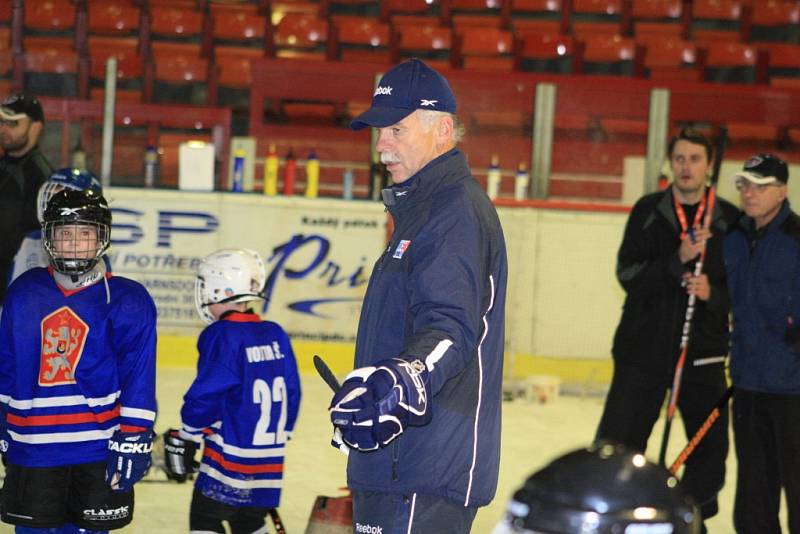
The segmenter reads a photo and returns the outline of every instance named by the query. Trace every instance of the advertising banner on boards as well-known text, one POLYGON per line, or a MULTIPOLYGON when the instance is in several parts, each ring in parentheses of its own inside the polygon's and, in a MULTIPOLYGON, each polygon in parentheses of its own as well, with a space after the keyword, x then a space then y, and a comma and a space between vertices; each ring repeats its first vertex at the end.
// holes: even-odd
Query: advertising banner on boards
POLYGON ((157 303, 160 332, 194 333, 203 326, 195 309, 194 282, 196 269, 203 257, 218 249, 240 247, 253 249, 261 254, 267 265, 266 301, 259 309, 263 317, 278 322, 297 340, 350 342, 354 340, 363 296, 373 263, 385 245, 387 218, 381 203, 373 202, 271 197, 250 194, 200 193, 114 188, 107 191, 113 214, 112 247, 109 255, 114 273, 134 279, 145 285, 157 303))

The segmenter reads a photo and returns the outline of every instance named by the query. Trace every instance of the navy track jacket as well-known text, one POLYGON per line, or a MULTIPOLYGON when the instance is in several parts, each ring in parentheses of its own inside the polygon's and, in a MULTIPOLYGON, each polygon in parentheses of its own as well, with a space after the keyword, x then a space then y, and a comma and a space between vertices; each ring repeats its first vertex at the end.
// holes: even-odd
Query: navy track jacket
POLYGON ((499 468, 505 301, 507 270, 505 242, 496 210, 469 170, 464 155, 455 148, 429 163, 413 177, 384 191, 384 201, 395 222, 394 231, 389 244, 373 268, 361 313, 356 345, 355 368, 364 367, 390 357, 425 360, 430 373, 432 421, 425 426, 409 427, 389 445, 374 452, 350 452, 347 479, 350 489, 390 493, 439 495, 469 507, 489 504, 495 493, 499 468))

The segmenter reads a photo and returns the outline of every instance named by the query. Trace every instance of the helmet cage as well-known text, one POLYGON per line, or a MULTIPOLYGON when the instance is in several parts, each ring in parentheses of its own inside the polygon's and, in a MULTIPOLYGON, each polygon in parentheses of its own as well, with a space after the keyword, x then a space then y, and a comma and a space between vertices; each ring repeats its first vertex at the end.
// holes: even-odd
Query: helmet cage
POLYGON ((110 226, 96 221, 81 219, 66 221, 48 221, 43 224, 43 241, 44 247, 50 257, 50 263, 57 272, 69 275, 81 275, 91 270, 110 246, 110 226), (94 231, 95 238, 82 238, 77 235, 73 236, 71 243, 65 243, 59 230, 66 227, 73 227, 77 229, 91 227, 94 231))
POLYGON ((208 305, 232 302, 244 302, 264 298, 263 290, 266 280, 266 267, 257 252, 246 249, 224 249, 213 253, 204 259, 198 269, 198 273, 195 282, 195 304, 198 314, 208 325, 216 320, 208 309, 208 305))

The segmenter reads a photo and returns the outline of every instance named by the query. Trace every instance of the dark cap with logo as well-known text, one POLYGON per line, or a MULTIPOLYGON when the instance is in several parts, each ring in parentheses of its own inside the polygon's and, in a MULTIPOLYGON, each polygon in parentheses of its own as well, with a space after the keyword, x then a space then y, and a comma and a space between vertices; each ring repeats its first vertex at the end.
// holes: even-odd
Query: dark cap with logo
POLYGON ((22 93, 17 93, 6 98, 0 105, 0 118, 7 120, 19 120, 27 116, 33 121, 44 122, 44 115, 42 107, 40 103, 36 97, 22 93))
POLYGON ((742 170, 734 175, 734 180, 746 179, 755 184, 768 184, 778 182, 785 184, 788 182, 788 171, 787 164, 782 160, 776 156, 769 154, 758 154, 747 159, 742 170))
POLYGON ((420 60, 414 58, 395 66, 382 77, 373 95, 371 107, 353 120, 350 124, 351 129, 360 130, 369 126, 383 128, 397 123, 418 109, 456 113, 456 101, 448 82, 443 76, 420 60))

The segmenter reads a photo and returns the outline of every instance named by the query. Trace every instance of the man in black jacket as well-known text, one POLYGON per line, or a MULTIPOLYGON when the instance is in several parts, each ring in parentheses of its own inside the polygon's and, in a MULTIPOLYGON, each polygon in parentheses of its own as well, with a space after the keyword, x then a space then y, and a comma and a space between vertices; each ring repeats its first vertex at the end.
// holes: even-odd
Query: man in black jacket
MULTIPOLYGON (((695 433, 727 388, 724 365, 728 349, 728 321, 729 301, 721 249, 724 234, 737 218, 738 210, 727 201, 717 199, 709 229, 704 227, 707 182, 713 157, 711 144, 700 132, 686 128, 670 141, 668 153, 674 182, 666 190, 644 196, 633 207, 618 254, 617 277, 627 295, 613 345, 614 373, 596 438, 617 441, 644 452, 653 427, 659 416, 666 392, 670 388, 680 351, 681 334, 689 295, 694 294, 696 299, 678 404, 687 436, 695 433), (694 266, 704 246, 706 252, 702 275, 693 277, 694 266)), ((724 484, 726 458, 728 450, 728 411, 724 412, 685 464, 684 483, 699 505, 704 520, 718 513, 717 494, 724 484)))
POLYGON ((38 141, 44 127, 44 116, 41 104, 35 97, 20 93, 7 98, 0 106, 0 144, 4 152, 0 162, 0 240, 0 307, 2 305, 14 257, 25 235, 29 232, 39 227, 36 210, 36 202, 38 189, 51 174, 53 169, 38 147, 38 141))

